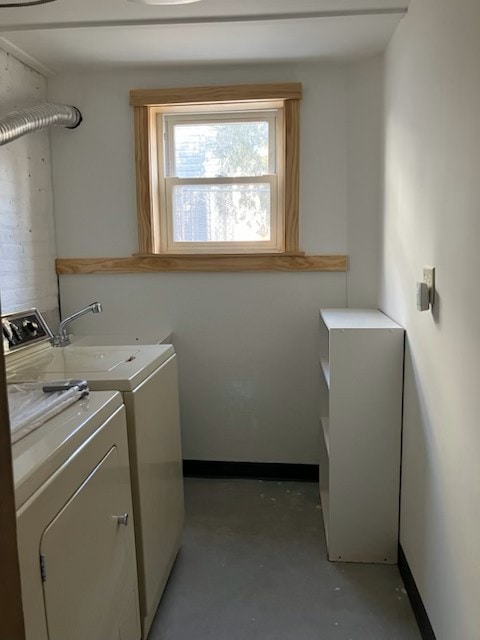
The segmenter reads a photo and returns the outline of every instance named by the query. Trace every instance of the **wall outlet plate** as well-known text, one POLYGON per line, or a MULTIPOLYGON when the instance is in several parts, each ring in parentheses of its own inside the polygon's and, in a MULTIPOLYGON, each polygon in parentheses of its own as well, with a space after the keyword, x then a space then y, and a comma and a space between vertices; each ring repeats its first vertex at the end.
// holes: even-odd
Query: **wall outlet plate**
POLYGON ((427 265, 423 266, 423 281, 427 286, 429 290, 429 301, 431 306, 433 306, 435 297, 435 267, 427 265))

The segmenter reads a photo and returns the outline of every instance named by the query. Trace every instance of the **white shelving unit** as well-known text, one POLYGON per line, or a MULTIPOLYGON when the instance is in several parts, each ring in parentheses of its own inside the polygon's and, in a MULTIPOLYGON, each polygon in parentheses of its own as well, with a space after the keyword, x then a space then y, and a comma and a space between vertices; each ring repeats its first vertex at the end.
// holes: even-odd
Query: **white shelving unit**
POLYGON ((321 408, 320 427, 322 433, 320 451, 320 491, 329 559, 334 561, 380 563, 395 564, 397 560, 400 470, 402 390, 404 342, 404 330, 380 311, 371 309, 320 309, 320 404, 321 408))

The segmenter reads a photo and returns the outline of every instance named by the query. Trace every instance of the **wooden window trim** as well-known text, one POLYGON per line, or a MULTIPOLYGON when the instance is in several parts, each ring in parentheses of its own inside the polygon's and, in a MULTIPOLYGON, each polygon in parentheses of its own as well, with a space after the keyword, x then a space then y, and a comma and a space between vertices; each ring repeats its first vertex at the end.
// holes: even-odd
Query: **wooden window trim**
POLYGON ((300 100, 302 96, 302 83, 275 83, 267 84, 193 87, 187 88, 178 88, 135 90, 130 90, 130 104, 134 107, 156 106, 170 104, 183 104, 187 103, 198 104, 263 100, 300 100))
POLYGON ((284 188, 285 200, 284 204, 285 218, 284 222, 285 226, 285 252, 299 252, 299 167, 300 145, 299 141, 300 133, 299 129, 300 123, 300 104, 299 100, 288 100, 285 104, 284 112, 285 126, 285 183, 284 188))
POLYGON ((158 159, 156 136, 156 118, 159 107, 185 104, 200 105, 217 105, 223 103, 262 101, 279 101, 283 102, 285 146, 284 171, 284 252, 276 255, 300 254, 299 243, 299 135, 301 83, 283 83, 260 85, 243 85, 147 90, 134 90, 130 92, 130 102, 134 108, 136 184, 138 229, 138 255, 163 255, 160 245, 158 188, 158 159))

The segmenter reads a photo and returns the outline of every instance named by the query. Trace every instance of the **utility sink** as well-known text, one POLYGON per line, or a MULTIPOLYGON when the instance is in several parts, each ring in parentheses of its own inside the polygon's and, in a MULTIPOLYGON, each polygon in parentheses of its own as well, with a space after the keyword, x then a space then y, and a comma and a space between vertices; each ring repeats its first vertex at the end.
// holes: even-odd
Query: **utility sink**
POLYGON ((87 373, 97 371, 111 371, 121 365, 135 360, 139 350, 134 347, 128 348, 110 347, 68 346, 67 347, 49 348, 40 353, 35 357, 29 360, 28 367, 30 371, 40 370, 44 373, 66 371, 74 371, 87 373))
POLYGON ((53 369, 58 364, 63 368, 74 369, 80 372, 104 371, 112 371, 117 367, 125 363, 132 362, 136 359, 139 350, 134 348, 105 347, 73 346, 68 346, 64 348, 57 348, 53 354, 52 365, 53 369))
POLYGON ((91 389, 100 390, 109 390, 114 389, 122 391, 134 388, 164 362, 174 354, 172 345, 104 346, 81 346, 71 345, 64 347, 53 347, 48 344, 34 353, 28 353, 24 356, 19 353, 15 358, 6 358, 8 382, 20 382, 57 379, 82 378, 87 380, 91 389))
POLYGON ((142 331, 138 333, 103 334, 95 335, 83 335, 69 334, 73 346, 95 346, 100 347, 104 346, 127 345, 144 345, 173 344, 173 335, 171 331, 162 329, 148 332, 142 331))

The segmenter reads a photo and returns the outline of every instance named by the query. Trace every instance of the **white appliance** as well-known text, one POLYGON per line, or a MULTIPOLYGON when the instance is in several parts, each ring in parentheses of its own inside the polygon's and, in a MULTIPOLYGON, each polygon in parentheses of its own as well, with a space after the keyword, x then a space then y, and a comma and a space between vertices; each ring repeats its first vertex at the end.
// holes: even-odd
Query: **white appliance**
POLYGON ((128 517, 132 512, 131 484, 130 480, 125 408, 118 392, 95 392, 68 407, 14 444, 12 450, 17 518, 17 533, 22 589, 22 598, 27 640, 104 640, 108 638, 139 640, 141 634, 134 529, 128 517))
POLYGON ((116 390, 121 392, 127 413, 128 440, 131 471, 143 639, 147 637, 167 580, 180 546, 184 517, 183 481, 178 399, 177 360, 173 345, 92 347, 82 346, 51 347, 48 329, 38 311, 31 310, 25 313, 2 317, 4 336, 12 335, 9 345, 11 353, 6 354, 7 378, 9 382, 39 381, 70 378, 85 378, 92 391, 116 390))

